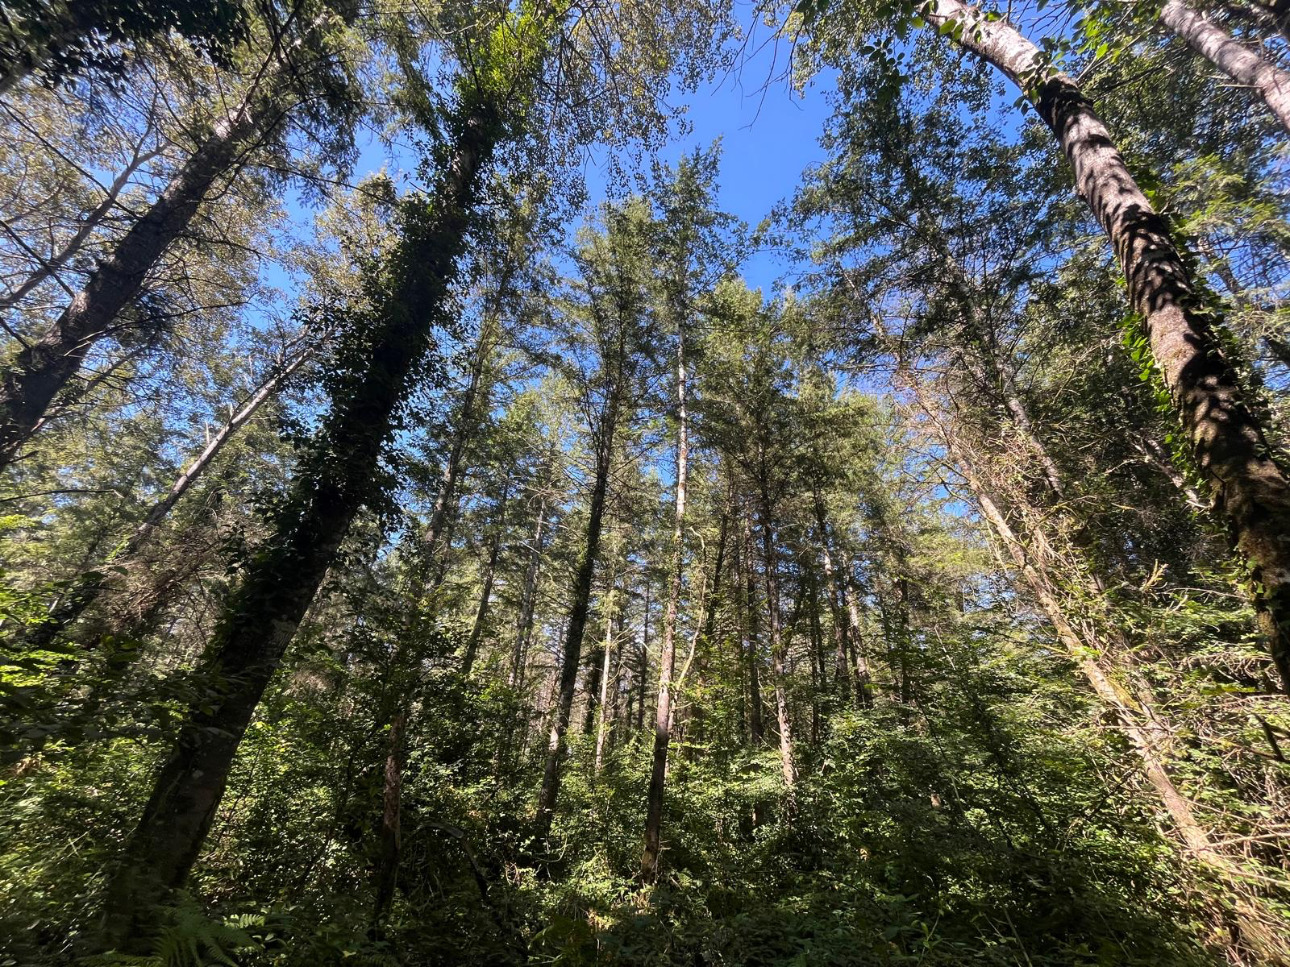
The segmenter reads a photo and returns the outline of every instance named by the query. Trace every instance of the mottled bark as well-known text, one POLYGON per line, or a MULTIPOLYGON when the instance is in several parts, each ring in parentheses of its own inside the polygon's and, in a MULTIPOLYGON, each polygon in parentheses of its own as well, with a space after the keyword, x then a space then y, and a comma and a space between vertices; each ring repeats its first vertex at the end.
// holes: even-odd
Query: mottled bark
POLYGON ((1166 27, 1181 38, 1194 50, 1235 82, 1258 93, 1285 130, 1290 133, 1290 73, 1278 67, 1274 63, 1237 40, 1198 11, 1191 8, 1182 0, 1167 0, 1158 17, 1166 27))
POLYGON ((997 67, 1023 90, 1059 141, 1073 169, 1076 187, 1110 238, 1128 283, 1130 303, 1144 322, 1152 354, 1184 426, 1197 466, 1214 494, 1216 509, 1231 529, 1238 547, 1250 564, 1263 633, 1286 688, 1290 690, 1290 481, 1274 458, 1259 419, 1243 397, 1238 380, 1200 303, 1166 222, 1154 209, 1131 175, 1110 134, 1074 81, 1062 73, 1037 71, 1042 53, 1005 20, 989 21, 980 9, 958 0, 934 0, 923 7, 923 15, 938 28, 954 23, 959 45, 997 67))

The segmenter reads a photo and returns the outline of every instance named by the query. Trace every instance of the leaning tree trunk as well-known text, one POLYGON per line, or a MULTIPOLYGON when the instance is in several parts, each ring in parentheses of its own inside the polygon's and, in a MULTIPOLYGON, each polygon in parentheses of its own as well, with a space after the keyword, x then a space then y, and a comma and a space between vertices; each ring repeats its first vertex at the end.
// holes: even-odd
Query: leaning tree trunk
POLYGON ((1161 801, 1189 855, 1216 874, 1232 888, 1238 899, 1234 912, 1237 928, 1245 944, 1258 953, 1263 963, 1279 965, 1290 963, 1290 949, 1267 924, 1257 901, 1250 898, 1247 879, 1236 862, 1216 847, 1211 833, 1197 819, 1188 800, 1181 794, 1165 767, 1159 748, 1159 737, 1171 734, 1167 726, 1160 722, 1150 706, 1140 704, 1105 673, 1096 656, 1103 654, 1095 641, 1086 641, 1068 620, 1041 567, 1032 562, 1025 547, 979 479, 972 472, 962 453, 952 446, 948 447, 984 516, 1070 654, 1099 698, 1116 714, 1139 759, 1144 774, 1161 801))
POLYGON ((217 122, 210 135, 184 163, 149 209, 125 234, 51 326, 22 349, 0 377, 0 470, 11 463, 35 430, 58 393, 75 377, 90 350, 113 329, 116 319, 140 293, 148 276, 166 251, 186 230, 215 183, 237 166, 249 143, 260 133, 272 127, 282 106, 274 95, 278 80, 273 76, 263 83, 272 90, 252 90, 235 110, 217 122))
POLYGON ((995 66, 1019 86, 1057 137, 1073 169, 1077 188, 1109 236, 1127 279, 1131 304, 1144 321, 1153 356, 1188 436, 1197 465, 1214 494, 1216 506, 1232 530, 1238 548, 1249 561, 1262 630, 1286 688, 1290 691, 1290 479, 1273 457, 1259 419, 1243 399, 1238 380, 1204 312, 1165 220, 1157 214, 1129 171, 1110 134, 1074 81, 1063 73, 1041 71, 1042 52, 1005 20, 989 21, 980 9, 959 0, 932 0, 921 9, 924 17, 939 29, 952 30, 958 44, 995 66))
POLYGON ((407 205, 403 240, 389 262, 397 271, 382 292, 371 325, 359 327, 354 355, 361 368, 339 381, 330 413, 298 471, 287 502, 276 518, 276 531, 250 563, 242 584, 228 603, 200 668, 210 688, 189 710, 109 887, 102 941, 113 948, 135 940, 169 890, 182 887, 196 859, 223 794, 236 751, 262 695, 360 507, 372 494, 381 450, 393 430, 397 408, 406 397, 433 343, 432 328, 445 310, 479 191, 481 169, 489 162, 502 130, 495 114, 483 98, 472 98, 454 132, 453 154, 438 178, 431 204, 418 208, 407 205))
POLYGON ((1188 800, 1178 790, 1165 767, 1160 740, 1173 732, 1157 715, 1148 696, 1136 699, 1103 671, 1102 661, 1116 666, 1118 656, 1099 647, 1098 642, 1080 634, 1068 618, 1050 577, 1046 553, 1049 543, 1043 532, 1029 527, 1029 547, 1013 529, 951 426, 937 416, 912 376, 908 381, 919 406, 935 427, 936 434, 987 522, 1069 653, 1098 697, 1114 712, 1138 756, 1146 778, 1159 797, 1188 853, 1228 883, 1240 899, 1235 908, 1236 924, 1242 938, 1267 964, 1286 965, 1290 949, 1266 925, 1258 902, 1249 898, 1248 886, 1237 863, 1215 845, 1211 834, 1197 819, 1188 800))
POLYGON ((675 637, 684 568, 684 524, 686 511, 688 451, 687 377, 683 333, 679 333, 677 348, 677 394, 678 414, 675 511, 669 579, 668 601, 665 613, 662 639, 651 777, 648 789, 642 876, 650 881, 656 878, 659 866, 663 801, 672 724, 672 680, 675 662, 675 637))
POLYGON ((1234 38, 1219 26, 1206 19, 1202 13, 1191 8, 1182 0, 1167 0, 1159 14, 1159 19, 1165 26, 1233 81, 1258 93, 1286 131, 1290 133, 1290 74, 1234 38))
POLYGON ((554 713, 549 735, 542 782, 537 803, 536 820, 537 840, 545 840, 549 834, 559 789, 566 734, 571 717, 581 656, 582 641, 588 614, 594 573, 598 557, 610 472, 621 387, 614 387, 611 394, 597 449, 595 475, 583 548, 574 579, 568 625, 564 646, 554 713))
MULTIPOLYGON (((202 451, 186 469, 180 473, 165 496, 154 503, 131 535, 108 558, 101 567, 129 567, 172 509, 210 468, 221 451, 266 402, 275 397, 285 382, 314 354, 317 344, 306 346, 267 376, 231 415, 224 425, 206 443, 202 451)), ((52 643, 96 602, 105 588, 110 573, 97 569, 82 574, 51 609, 45 620, 27 633, 28 647, 41 648, 52 643)))

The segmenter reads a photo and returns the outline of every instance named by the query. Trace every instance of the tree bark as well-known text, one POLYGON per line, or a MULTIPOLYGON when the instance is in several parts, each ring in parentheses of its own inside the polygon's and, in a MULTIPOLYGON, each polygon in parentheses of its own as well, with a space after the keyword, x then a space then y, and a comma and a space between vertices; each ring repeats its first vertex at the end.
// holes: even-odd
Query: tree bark
POLYGON ((1202 307, 1166 223, 1134 181, 1109 132, 1072 79, 1061 73, 1037 74, 1041 51, 1005 20, 988 21, 980 9, 958 0, 933 0, 923 7, 924 18, 941 29, 953 24, 960 45, 995 66, 1020 87, 1058 139, 1073 169, 1077 188, 1110 238, 1127 279, 1131 305, 1144 321, 1153 356, 1188 435, 1196 463, 1214 493, 1216 507, 1232 530, 1237 546, 1251 565, 1256 605, 1264 617, 1261 628, 1286 689, 1290 691, 1290 481, 1274 458, 1260 421, 1242 397, 1239 382, 1202 307))
POLYGON ((795 789, 797 774, 793 744, 792 725, 787 694, 787 677, 784 645, 780 620, 778 558, 772 513, 772 504, 766 479, 765 455, 762 455, 762 481, 760 493, 760 527, 762 543, 763 573, 764 588, 767 600, 768 627, 782 776, 785 784, 785 811, 791 816, 795 810, 795 789))
POLYGON ((1206 19, 1203 14, 1191 8, 1182 0, 1167 0, 1159 14, 1159 19, 1167 28, 1182 39, 1194 50, 1235 82, 1257 92, 1286 131, 1290 134, 1290 74, 1237 40, 1220 27, 1206 19))
POLYGON ((543 552, 543 542, 546 511, 546 499, 544 495, 539 504, 538 513, 530 548, 529 559, 526 567, 520 614, 517 625, 516 642, 512 657, 510 686, 518 691, 523 685, 523 669, 534 620, 538 574, 543 552))
MULTIPOLYGON (((12 463, 46 413, 57 394, 74 378, 93 345, 110 333, 119 315, 140 293, 149 274, 169 247, 183 234, 217 180, 236 167, 250 140, 276 123, 274 115, 283 109, 271 91, 252 90, 236 109, 216 123, 210 135, 184 163, 146 213, 129 229, 54 323, 21 350, 0 377, 0 470, 12 463)), ((263 82, 269 88, 276 88, 276 77, 263 82)))
POLYGON ((200 667, 209 689, 191 706, 110 884, 101 939, 109 948, 133 941, 151 925, 155 906, 173 889, 181 887, 198 855, 223 794, 236 751, 262 695, 335 556, 353 518, 371 494, 382 448, 394 429, 395 414, 432 345, 432 327, 446 307, 478 194, 481 168, 489 162, 503 128, 484 99, 472 98, 454 129, 453 153, 438 176, 431 205, 408 210, 402 243, 390 262, 399 268, 369 326, 360 327, 355 355, 360 367, 336 387, 332 408, 310 450, 304 455, 286 503, 276 517, 276 531, 249 564, 243 583, 230 599, 200 667))
POLYGON ((615 386, 611 392, 597 447, 595 475, 583 548, 573 582, 569 620, 564 646, 555 709, 548 740, 543 777, 538 799, 536 817, 537 838, 542 841, 549 835, 558 796, 566 734, 571 717, 580 663, 582 642, 589 608, 593 579, 599 551, 616 427, 622 386, 615 386))
POLYGON ((489 552, 485 568, 484 581, 476 614, 463 656, 462 667, 462 676, 468 678, 471 674, 488 616, 497 565, 500 552, 505 521, 506 493, 504 492, 500 503, 499 516, 489 546, 489 552))
POLYGON ((372 927, 373 933, 378 933, 392 903, 395 892, 401 849, 401 808, 403 747, 407 716, 405 710, 399 710, 392 718, 388 732, 382 803, 382 819, 379 835, 379 851, 372 927))
POLYGON ((1216 847, 1210 832, 1201 824, 1168 773, 1159 751, 1160 740, 1171 733, 1149 705, 1138 703, 1128 691, 1114 684, 1097 659, 1108 660, 1095 641, 1086 641, 1070 623, 1041 568, 1032 562, 1023 544, 956 446, 948 447, 983 514, 1075 662, 1098 697, 1116 714, 1138 757, 1147 780, 1160 799, 1189 855, 1216 873, 1233 888, 1238 898, 1234 915, 1243 941, 1258 953, 1264 963, 1283 965, 1290 962, 1290 948, 1267 926, 1256 901, 1249 898, 1248 885, 1235 861, 1216 847))
POLYGON ((611 690, 615 685, 614 666, 614 617, 615 591, 611 588, 606 597, 605 620, 605 633, 602 645, 602 666, 600 678, 599 699, 596 732, 594 772, 598 776, 602 769, 613 708, 611 690))
POLYGON ((760 747, 764 739, 764 729, 762 699, 760 685, 758 647, 760 636, 757 585, 753 564, 751 525, 745 516, 744 525, 744 553, 742 559, 745 571, 745 587, 741 592, 745 598, 745 631, 749 684, 748 723, 749 745, 754 748, 760 747))
MULTIPOLYGON (((109 556, 103 566, 127 566, 136 558, 158 527, 178 502, 207 471, 223 448, 266 402, 276 396, 285 382, 311 357, 317 348, 317 343, 304 347, 267 377, 229 418, 219 431, 208 439, 202 452, 176 479, 165 497, 155 502, 130 537, 109 556)), ((98 600, 110 575, 97 570, 84 573, 51 610, 47 620, 33 628, 26 636, 32 647, 42 647, 52 643, 98 600)))
POLYGON ((662 814, 672 722, 672 680, 675 662, 675 637, 684 570, 684 528, 687 496, 688 452, 687 380, 684 331, 678 333, 676 375, 677 411, 676 482, 674 526, 669 576, 668 601, 665 614, 660 659, 659 681, 651 775, 648 789, 644 848, 642 860, 642 878, 652 882, 657 876, 660 862, 662 814))

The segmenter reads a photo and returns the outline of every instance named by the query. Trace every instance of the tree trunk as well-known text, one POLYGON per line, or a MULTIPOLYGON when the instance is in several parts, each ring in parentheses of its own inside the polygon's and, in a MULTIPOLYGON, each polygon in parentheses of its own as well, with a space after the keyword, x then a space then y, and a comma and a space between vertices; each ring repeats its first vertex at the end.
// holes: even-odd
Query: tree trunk
POLYGON ((1290 690, 1290 480, 1272 456, 1261 423, 1242 398, 1238 380, 1201 306, 1167 226, 1132 177, 1107 130, 1075 83, 1063 73, 1035 75, 1042 53, 1005 20, 988 21, 980 9, 958 0, 933 0, 922 9, 924 17, 939 28, 956 23, 959 45, 997 67, 1024 91, 1058 139, 1074 171, 1077 188, 1109 236, 1128 281, 1130 303, 1144 321, 1152 353, 1187 433, 1197 465, 1214 493, 1216 504, 1252 567, 1256 604, 1266 619, 1260 623, 1285 688, 1290 690))
POLYGON ((543 551, 543 543, 546 506, 545 496, 540 500, 525 576, 520 615, 518 621, 515 647, 512 657, 510 683, 512 688, 520 691, 523 681, 523 669, 534 620, 538 574, 543 551))
POLYGON ((374 933, 378 932, 388 912, 395 893, 401 849, 401 808, 403 748, 407 714, 401 709, 392 717, 387 738, 387 751, 384 775, 381 825, 372 929, 374 933))
POLYGON ((1166 769, 1158 749, 1160 736, 1170 735, 1168 727, 1159 722, 1151 705, 1140 704, 1125 690, 1115 685, 1103 670, 1096 656, 1109 657, 1092 641, 1087 641, 1075 631, 1040 567, 1033 564, 1023 544, 956 447, 948 447, 984 515, 1075 662, 1099 698, 1116 714, 1140 761, 1145 776, 1163 804, 1189 855, 1219 875, 1233 890, 1238 898, 1234 915, 1243 941, 1258 953, 1264 963, 1282 965, 1290 963, 1290 948, 1266 925, 1257 901, 1250 899, 1248 884, 1238 865, 1214 845, 1212 835, 1196 818, 1187 799, 1180 793, 1166 769))
MULTIPOLYGON (((155 502, 130 537, 107 558, 103 566, 129 566, 176 504, 206 472, 224 447, 264 404, 278 393, 283 385, 312 355, 317 348, 316 343, 300 350, 262 382, 230 417, 217 433, 210 437, 201 453, 176 479, 165 497, 155 502)), ((32 647, 44 647, 52 643, 97 601, 110 575, 96 570, 84 573, 51 610, 47 619, 26 633, 32 647)))
POLYGON ((651 588, 647 575, 643 619, 642 642, 639 656, 640 662, 635 684, 636 686, 637 701, 635 731, 639 733, 643 729, 646 681, 648 673, 649 661, 651 600, 651 588))
POLYGON ((201 671, 210 688, 191 708, 160 771, 142 816, 125 847, 123 860, 109 886, 102 941, 117 948, 151 925, 153 909, 169 890, 182 887, 199 852, 224 791, 235 754, 261 696, 279 664, 359 508, 370 497, 382 447, 392 432, 395 414, 432 344, 432 325, 445 306, 477 198, 481 168, 489 162, 501 128, 485 102, 477 100, 455 129, 454 151, 437 180, 432 203, 405 221, 405 236, 389 264, 398 267, 386 301, 375 309, 371 325, 359 327, 357 357, 362 368, 337 385, 331 410, 310 451, 303 456, 289 498, 276 517, 276 532, 249 563, 243 583, 231 598, 203 658, 201 671))
POLYGON ((1290 74, 1234 38, 1219 26, 1206 19, 1202 13, 1192 9, 1182 0, 1168 0, 1160 11, 1159 20, 1170 30, 1237 84, 1257 91, 1285 130, 1290 133, 1290 74))
POLYGON ((753 567, 751 525, 745 517, 744 526, 744 550, 743 559, 746 580, 745 595, 747 658, 749 683, 748 725, 750 746, 755 749, 761 745, 764 739, 763 707, 760 687, 758 647, 760 636, 757 585, 755 572, 753 567))
POLYGON ((614 668, 614 605, 615 593, 612 588, 607 594, 605 620, 606 626, 602 649, 603 664, 600 677, 599 701, 596 734, 594 772, 599 775, 603 767, 607 739, 611 722, 613 693, 615 681, 614 668))
POLYGON ((792 726, 787 694, 787 677, 784 645, 780 620, 778 559, 772 514, 772 507, 763 465, 763 479, 761 489, 760 523, 764 571, 763 578, 767 604, 768 624, 782 776, 785 784, 785 811, 791 816, 795 810, 795 788, 797 776, 793 745, 792 726))
POLYGON ((642 862, 642 877, 651 882, 657 877, 661 852, 661 832, 663 804, 672 721, 672 680, 675 662, 675 637, 684 570, 684 527, 686 507, 688 464, 687 380, 684 333, 679 331, 677 347, 677 408, 676 485, 674 527, 669 575, 668 601, 665 614, 660 660, 659 683, 651 777, 648 790, 644 848, 642 862))
MULTIPOLYGON (((147 212, 129 229, 50 328, 23 348, 0 377, 0 470, 12 463, 58 394, 78 372, 83 361, 94 345, 111 331, 118 316, 139 295, 150 272, 173 242, 182 236, 216 181, 236 167, 250 140, 273 125, 281 106, 269 91, 252 90, 235 110, 216 123, 209 137, 191 154, 147 212)), ((277 78, 269 78, 266 86, 275 87, 277 78)))
POLYGON ((462 677, 469 677, 478 653, 478 649, 488 617, 497 564, 500 553, 505 516, 505 495, 503 495, 498 521, 490 543, 488 558, 485 567, 485 575, 480 600, 469 638, 466 645, 462 663, 462 677))
POLYGON ((160 150, 142 151, 136 148, 136 152, 108 187, 102 201, 78 220, 77 230, 58 250, 42 260, 39 266, 18 285, 4 293, 0 298, 0 311, 11 309, 45 281, 54 276, 75 257, 118 205, 119 197, 130 186, 130 181, 140 168, 160 154, 160 150))
POLYGON ((832 617, 835 648, 835 680, 840 684, 844 698, 850 693, 848 650, 848 635, 849 629, 844 608, 844 597, 842 589, 842 577, 836 570, 829 547, 829 535, 826 508, 817 486, 814 491, 813 496, 823 569, 830 586, 828 597, 832 617))
MULTIPOLYGON (((429 576, 432 585, 437 587, 446 575, 446 561, 439 551, 450 543, 455 514, 457 493, 469 444, 475 438, 481 414, 486 413, 489 403, 489 388, 486 382, 486 371, 496 340, 496 312, 486 309, 472 356, 470 375, 459 406, 459 414, 454 426, 440 485, 422 541, 421 554, 431 572, 429 576)), ((504 281, 498 291, 507 288, 504 281)))
POLYGON ((581 656, 581 648, 589 607, 593 578, 598 556, 613 450, 621 385, 612 389, 597 448, 595 474, 584 544, 573 583, 569 621, 564 646, 555 709, 548 739, 543 778, 538 799, 536 817, 537 839, 544 840, 549 834, 558 796, 565 737, 571 717, 581 656))

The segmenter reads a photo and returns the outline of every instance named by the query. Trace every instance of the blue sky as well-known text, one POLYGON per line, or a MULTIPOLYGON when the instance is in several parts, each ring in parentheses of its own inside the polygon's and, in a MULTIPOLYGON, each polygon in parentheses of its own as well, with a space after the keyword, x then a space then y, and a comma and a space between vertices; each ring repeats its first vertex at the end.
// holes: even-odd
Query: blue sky
MULTIPOLYGON (((832 79, 824 75, 800 94, 779 77, 784 72, 788 51, 787 44, 758 46, 738 67, 684 99, 692 132, 668 144, 658 156, 671 164, 697 147, 704 148, 720 138, 722 146, 719 204, 723 210, 740 218, 754 228, 769 214, 776 204, 793 196, 804 169, 825 159, 819 140, 831 111, 827 95, 832 79)), ((788 267, 772 252, 756 252, 743 264, 743 274, 752 287, 761 287, 767 294, 788 267)), ((603 181, 594 170, 587 172, 594 203, 603 195, 603 181)))

